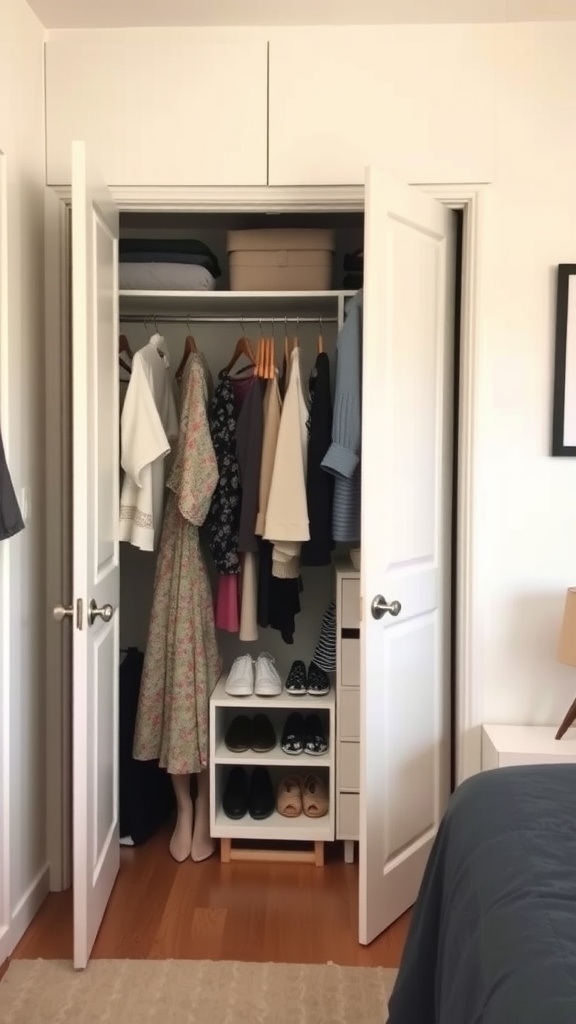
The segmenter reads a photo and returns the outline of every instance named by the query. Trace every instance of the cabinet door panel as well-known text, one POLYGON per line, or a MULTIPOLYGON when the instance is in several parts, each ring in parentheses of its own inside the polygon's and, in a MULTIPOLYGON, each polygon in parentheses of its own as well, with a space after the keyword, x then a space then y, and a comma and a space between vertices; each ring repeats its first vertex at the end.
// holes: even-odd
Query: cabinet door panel
POLYGON ((341 690, 338 697, 339 705, 338 719, 339 723, 339 736, 341 740, 355 740, 359 739, 360 733, 360 696, 358 690, 341 690))
POLYGON ((359 796, 355 794, 340 794, 338 800, 338 814, 337 837, 340 839, 350 839, 357 840, 359 835, 359 796))
POLYGON ((74 34, 68 38, 56 38, 46 43, 47 184, 67 184, 70 180, 70 142, 77 138, 84 139, 97 157, 107 184, 131 186, 196 186, 261 185, 267 182, 267 44, 265 40, 219 40, 196 33, 193 40, 185 33, 181 39, 141 36, 106 39, 74 34))
POLYGON ((463 25, 412 25, 309 29, 305 33, 286 31, 270 41, 270 132, 269 179, 271 185, 332 185, 363 184, 366 165, 377 165, 408 183, 481 182, 494 178, 496 141, 493 26, 463 25))
POLYGON ((360 765, 359 742, 344 742, 340 744, 339 753, 340 758, 339 771, 339 788, 345 790, 358 790, 360 787, 360 765))

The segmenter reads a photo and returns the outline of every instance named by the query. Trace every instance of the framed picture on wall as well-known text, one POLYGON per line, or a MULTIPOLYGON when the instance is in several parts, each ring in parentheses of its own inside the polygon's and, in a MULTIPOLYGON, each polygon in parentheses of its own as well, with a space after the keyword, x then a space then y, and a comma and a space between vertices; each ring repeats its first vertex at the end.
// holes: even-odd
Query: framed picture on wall
POLYGON ((552 456, 576 456, 576 264, 558 264, 557 286, 554 383, 553 406, 552 456))

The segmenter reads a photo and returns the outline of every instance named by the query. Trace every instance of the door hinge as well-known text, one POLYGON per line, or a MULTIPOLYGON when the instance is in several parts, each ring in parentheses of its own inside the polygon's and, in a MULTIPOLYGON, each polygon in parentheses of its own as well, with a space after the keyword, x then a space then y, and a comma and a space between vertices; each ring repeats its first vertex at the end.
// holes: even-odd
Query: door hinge
POLYGON ((79 597, 76 602, 76 627, 79 631, 83 629, 83 600, 79 597))

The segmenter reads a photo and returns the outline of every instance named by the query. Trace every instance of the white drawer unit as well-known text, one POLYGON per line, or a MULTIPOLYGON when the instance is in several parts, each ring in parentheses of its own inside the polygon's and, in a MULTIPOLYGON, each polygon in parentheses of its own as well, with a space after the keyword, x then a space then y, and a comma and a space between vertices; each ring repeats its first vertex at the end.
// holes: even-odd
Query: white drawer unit
POLYGON ((339 744, 340 768, 340 786, 343 791, 359 791, 360 785, 360 768, 359 741, 345 741, 341 740, 339 744))
POLYGON ((336 838, 345 841, 345 860, 350 863, 354 857, 354 843, 359 837, 360 745, 360 576, 348 560, 336 567, 336 582, 337 706, 336 808, 336 838))
POLYGON ((493 725, 489 724, 482 727, 482 770, 521 765, 532 765, 554 763, 576 763, 576 730, 572 729, 560 740, 555 740, 556 726, 493 725))
POLYGON ((338 812, 338 836, 346 842, 351 844, 351 849, 353 854, 353 842, 358 839, 359 831, 359 794, 349 793, 342 793, 339 795, 338 812))

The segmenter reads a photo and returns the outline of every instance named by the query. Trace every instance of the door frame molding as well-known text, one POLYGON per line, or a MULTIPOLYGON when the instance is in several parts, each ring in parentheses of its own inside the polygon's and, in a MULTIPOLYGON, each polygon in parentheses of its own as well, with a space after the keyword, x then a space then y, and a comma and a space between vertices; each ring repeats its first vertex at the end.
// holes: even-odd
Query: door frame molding
MULTIPOLYGON (((48 844, 51 889, 57 891, 71 885, 71 762, 70 737, 71 677, 70 644, 65 642, 67 623, 57 628, 50 618, 55 602, 71 603, 71 495, 66 466, 70 450, 70 333, 69 234, 71 190, 68 186, 46 187, 46 350, 47 354, 46 451, 50 481, 47 512, 48 545, 47 590, 48 636, 47 640, 48 730, 47 798, 49 827, 48 844)), ((484 194, 485 184, 445 184, 411 183, 452 209, 463 210, 462 293, 461 313, 457 520, 455 759, 457 784, 481 770, 481 692, 477 669, 477 620, 476 597, 477 547, 474 528, 475 468, 477 408, 477 347, 484 194)), ((276 213, 307 212, 327 213, 362 212, 364 208, 364 186, 345 186, 204 188, 110 186, 110 191, 121 212, 272 212, 276 213)))
MULTIPOLYGON (((10 586, 11 580, 10 545, 6 543, 0 545, 0 833, 4 836, 2 855, 0 859, 0 964, 11 951, 10 941, 12 908, 11 903, 11 859, 12 849, 10 825, 10 780, 11 758, 10 729, 10 662, 11 658, 10 639, 10 586)), ((8 281, 8 162, 6 154, 0 149, 0 408, 2 415, 2 429, 5 448, 9 451, 9 422, 10 402, 8 363, 9 355, 8 281)))

